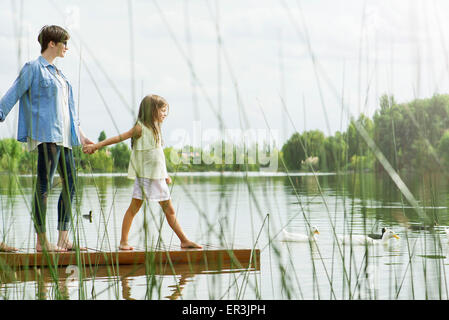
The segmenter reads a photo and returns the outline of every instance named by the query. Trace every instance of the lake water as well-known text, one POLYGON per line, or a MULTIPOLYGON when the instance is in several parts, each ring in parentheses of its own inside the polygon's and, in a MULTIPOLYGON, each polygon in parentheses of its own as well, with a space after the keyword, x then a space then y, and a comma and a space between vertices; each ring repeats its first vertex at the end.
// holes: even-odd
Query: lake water
MULTIPOLYGON (((60 270, 57 278, 49 276, 40 279, 21 277, 20 281, 1 281, 0 298, 7 299, 80 299, 342 299, 448 299, 448 241, 444 227, 449 225, 447 181, 442 176, 410 174, 402 178, 419 203, 422 214, 439 224, 430 230, 413 230, 409 227, 422 224, 421 213, 409 204, 389 177, 370 173, 356 174, 295 174, 287 175, 198 173, 173 175, 174 183, 171 187, 172 200, 181 226, 190 239, 204 245, 235 246, 249 248, 258 247, 261 253, 260 270, 229 270, 221 272, 193 272, 187 268, 175 274, 157 274, 150 279, 144 272, 131 273, 124 267, 119 276, 109 276, 108 267, 99 267, 80 281, 69 269, 60 270), (401 239, 390 239, 386 245, 362 246, 341 245, 334 235, 379 233, 382 227, 391 228, 401 239), (308 224, 318 226, 319 232, 316 243, 282 242, 282 229, 294 233, 308 233, 308 224)), ((122 219, 131 199, 133 182, 122 175, 79 175, 78 180, 80 186, 74 211, 79 213, 76 220, 82 246, 104 250, 115 250, 119 244, 122 219), (93 212, 92 222, 78 216, 93 212)), ((2 175, 0 179, 1 236, 11 245, 22 248, 34 248, 36 240, 29 213, 31 206, 32 177, 2 175)), ((165 220, 158 203, 151 203, 141 210, 134 220, 129 239, 130 243, 138 247, 160 243, 166 246, 180 243, 165 220), (148 233, 144 233, 144 225, 148 226, 148 233)), ((47 227, 50 240, 56 243, 56 208, 61 183, 57 177, 48 201, 47 227)), ((40 270, 42 275, 49 270, 40 270)))

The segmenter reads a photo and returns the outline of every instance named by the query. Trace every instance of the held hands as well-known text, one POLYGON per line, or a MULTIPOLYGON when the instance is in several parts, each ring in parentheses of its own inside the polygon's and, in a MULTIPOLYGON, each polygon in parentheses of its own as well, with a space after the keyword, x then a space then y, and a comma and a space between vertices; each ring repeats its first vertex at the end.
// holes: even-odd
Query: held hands
POLYGON ((92 149, 93 144, 94 146, 94 142, 93 142, 82 134, 81 135, 81 140, 83 147, 82 151, 86 154, 91 154, 95 152, 96 150, 97 149, 93 150, 92 149))
POLYGON ((91 154, 95 153, 98 149, 97 145, 93 143, 89 143, 91 144, 84 144, 83 147, 83 152, 86 154, 91 154))
POLYGON ((83 149, 82 149, 85 154, 91 154, 95 152, 95 149, 93 152, 89 147, 89 149, 86 147, 94 145, 94 142, 87 138, 80 126, 78 128, 80 136, 80 140, 83 147, 83 149))

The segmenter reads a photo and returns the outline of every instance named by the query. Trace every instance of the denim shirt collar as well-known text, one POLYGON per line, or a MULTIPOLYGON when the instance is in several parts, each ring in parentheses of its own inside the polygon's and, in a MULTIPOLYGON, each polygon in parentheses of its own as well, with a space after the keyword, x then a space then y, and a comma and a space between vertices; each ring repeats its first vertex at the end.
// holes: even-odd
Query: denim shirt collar
POLYGON ((46 67, 51 65, 41 54, 38 58, 39 62, 43 65, 42 66, 46 67))
POLYGON ((40 63, 43 67, 48 67, 53 68, 56 72, 57 70, 58 74, 62 76, 64 80, 68 81, 67 80, 60 69, 58 69, 55 65, 50 63, 41 55, 38 58, 38 59, 40 63))

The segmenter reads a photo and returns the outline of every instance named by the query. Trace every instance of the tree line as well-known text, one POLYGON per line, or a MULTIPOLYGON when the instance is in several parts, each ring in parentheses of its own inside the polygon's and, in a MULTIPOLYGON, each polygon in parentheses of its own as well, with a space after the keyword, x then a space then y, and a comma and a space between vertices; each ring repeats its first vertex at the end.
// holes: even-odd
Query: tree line
POLYGON ((363 126, 370 137, 385 157, 396 170, 421 171, 447 170, 449 166, 449 95, 436 94, 432 97, 425 99, 416 99, 410 102, 397 103, 393 96, 383 95, 379 100, 379 106, 371 119, 363 114, 356 119, 351 119, 346 131, 336 132, 333 136, 325 137, 321 131, 315 130, 293 134, 287 142, 282 146, 282 156, 287 170, 298 170, 343 171, 363 169, 368 170, 382 171, 383 167, 358 131, 356 123, 363 126), (314 163, 310 160, 314 158, 318 158, 314 163))
MULTIPOLYGON (((164 149, 168 171, 258 171, 271 165, 260 157, 261 153, 271 154, 270 161, 276 160, 276 171, 310 171, 335 172, 355 170, 383 170, 382 166, 359 133, 357 127, 362 126, 392 166, 397 170, 447 170, 449 166, 449 95, 435 94, 432 98, 416 99, 410 102, 397 103, 393 96, 384 95, 379 98, 379 106, 371 119, 362 113, 357 119, 351 119, 346 130, 327 137, 321 130, 312 130, 293 134, 279 150, 271 146, 246 145, 228 145, 223 141, 218 141, 211 150, 204 150, 191 146, 186 146, 179 150, 169 147, 164 149), (230 154, 225 154, 224 150, 233 150, 230 154), (274 153, 277 159, 272 159, 274 153)), ((104 148, 91 155, 82 154, 80 147, 73 150, 80 171, 89 172, 127 172, 131 151, 127 143, 122 143, 104 148)), ((0 140, 0 171, 30 173, 35 163, 36 154, 27 152, 24 146, 13 138, 0 140)), ((104 140, 106 136, 103 130, 97 140, 104 140)))

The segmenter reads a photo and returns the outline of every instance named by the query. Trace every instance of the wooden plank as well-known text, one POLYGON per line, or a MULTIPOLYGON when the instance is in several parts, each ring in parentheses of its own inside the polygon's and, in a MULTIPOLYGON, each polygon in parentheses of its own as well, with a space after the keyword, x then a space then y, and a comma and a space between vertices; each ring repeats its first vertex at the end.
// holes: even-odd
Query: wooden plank
POLYGON ((200 264, 231 265, 237 268, 259 267, 260 261, 260 251, 257 249, 253 250, 249 249, 221 249, 185 249, 165 251, 163 250, 154 250, 149 251, 139 250, 100 251, 94 250, 75 252, 62 252, 58 253, 54 252, 47 253, 37 252, 0 252, 0 265, 7 265, 11 267, 30 267, 35 266, 39 267, 77 265, 95 266, 100 265, 125 265, 142 264, 146 262, 151 262, 157 264, 200 264))

